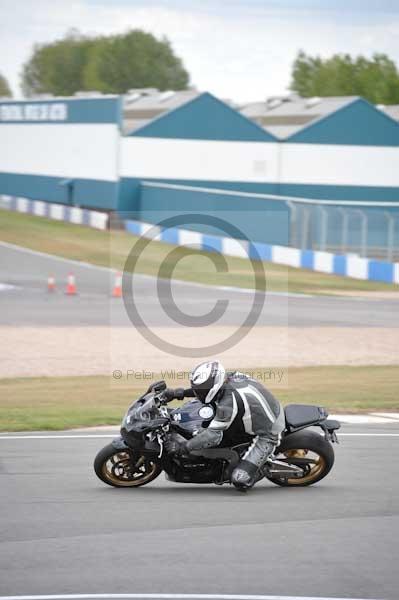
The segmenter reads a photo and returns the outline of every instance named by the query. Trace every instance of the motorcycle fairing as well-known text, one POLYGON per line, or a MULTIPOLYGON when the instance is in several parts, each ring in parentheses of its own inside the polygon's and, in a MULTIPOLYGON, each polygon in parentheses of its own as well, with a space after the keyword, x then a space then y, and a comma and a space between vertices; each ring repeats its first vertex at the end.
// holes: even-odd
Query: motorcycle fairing
POLYGON ((206 407, 197 399, 192 399, 184 404, 184 405, 171 411, 171 417, 173 422, 178 425, 180 429, 185 431, 188 433, 192 433, 202 427, 207 427, 214 417, 214 410, 212 406, 208 405, 206 407), (204 408, 207 409, 207 414, 204 415, 204 408))

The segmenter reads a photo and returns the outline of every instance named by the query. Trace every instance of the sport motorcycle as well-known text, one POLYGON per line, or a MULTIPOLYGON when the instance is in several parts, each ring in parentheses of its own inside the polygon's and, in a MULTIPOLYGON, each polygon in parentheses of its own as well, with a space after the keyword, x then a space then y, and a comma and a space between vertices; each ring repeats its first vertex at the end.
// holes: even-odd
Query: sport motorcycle
MULTIPOLYGON (((191 399, 178 408, 171 408, 167 406, 171 399, 165 392, 167 388, 165 381, 153 383, 147 392, 128 408, 121 425, 120 436, 99 451, 94 461, 94 469, 97 476, 105 483, 115 487, 140 487, 154 480, 164 471, 167 479, 173 482, 222 485, 230 482, 232 473, 252 441, 231 446, 204 449, 192 451, 185 457, 166 452, 165 442, 172 440, 182 441, 190 439, 202 429, 208 427, 214 417, 215 409, 211 404, 204 405, 197 399, 191 399)), ((285 427, 280 444, 258 472, 257 481, 264 478, 280 486, 306 486, 314 484, 327 476, 334 464, 334 452, 332 443, 338 442, 336 431, 341 427, 338 421, 328 419, 328 414, 324 407, 292 404, 285 407, 285 427)))

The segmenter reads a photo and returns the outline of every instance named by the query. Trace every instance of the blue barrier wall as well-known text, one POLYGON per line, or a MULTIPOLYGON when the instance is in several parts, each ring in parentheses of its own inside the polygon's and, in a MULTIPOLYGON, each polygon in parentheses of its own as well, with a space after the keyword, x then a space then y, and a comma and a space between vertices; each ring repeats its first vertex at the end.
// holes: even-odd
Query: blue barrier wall
MULTIPOLYGON (((205 216, 216 217, 237 228, 243 232, 243 236, 257 242, 278 243, 288 245, 290 241, 289 222, 289 210, 285 203, 260 200, 243 196, 233 196, 202 192, 193 190, 162 189, 145 185, 141 185, 138 215, 141 220, 150 222, 157 223, 176 213, 188 216, 188 222, 185 228, 212 234, 215 229, 205 224, 189 224, 189 216, 193 213, 199 213, 205 216)), ((235 235, 231 237, 242 237, 235 235)))
POLYGON ((311 270, 336 275, 340 275, 365 280, 381 281, 386 283, 399 284, 399 264, 371 260, 354 255, 335 255, 331 253, 306 250, 269 244, 247 242, 232 244, 231 238, 195 232, 175 226, 162 227, 155 232, 145 223, 141 221, 126 221, 125 225, 128 233, 153 239, 156 234, 162 242, 181 245, 193 245, 207 252, 218 252, 222 254, 250 258, 256 260, 262 260, 293 267, 300 267, 311 270))

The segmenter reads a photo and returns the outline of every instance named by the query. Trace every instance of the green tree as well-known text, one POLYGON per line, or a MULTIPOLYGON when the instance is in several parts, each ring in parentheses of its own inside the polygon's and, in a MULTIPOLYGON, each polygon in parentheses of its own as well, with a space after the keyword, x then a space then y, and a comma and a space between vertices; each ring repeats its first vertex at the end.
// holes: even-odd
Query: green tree
POLYGON ((43 93, 50 93, 56 95, 70 95, 79 90, 84 90, 83 72, 88 59, 89 48, 95 43, 92 39, 87 38, 72 30, 62 39, 50 44, 34 46, 33 53, 28 62, 24 65, 22 73, 22 91, 27 96, 43 93))
POLYGON ((133 87, 156 87, 162 90, 169 89, 185 89, 190 78, 181 61, 174 53, 167 39, 158 40, 152 35, 139 30, 132 30, 125 34, 109 36, 85 37, 73 29, 66 37, 51 44, 35 46, 31 58, 24 66, 22 76, 22 88, 26 96, 41 93, 51 93, 55 95, 70 95, 77 91, 96 90, 105 93, 123 93, 133 87))
POLYGON ((360 95, 374 103, 392 104, 399 102, 399 72, 394 62, 387 56, 383 54, 374 54, 370 60, 361 56, 354 58, 347 54, 337 54, 324 60, 317 56, 312 58, 301 50, 297 56, 292 68, 292 79, 290 87, 304 97, 321 96, 335 96, 360 95))
POLYGON ((0 97, 12 97, 12 93, 6 78, 1 74, 0 75, 0 97))
POLYGON ((179 90, 187 87, 189 80, 188 74, 179 58, 175 56, 169 42, 166 38, 158 40, 152 35, 139 30, 133 30, 125 34, 103 37, 90 49, 89 58, 84 74, 84 82, 87 89, 95 89, 105 93, 123 93, 132 88, 155 87, 161 90, 172 89, 179 90))

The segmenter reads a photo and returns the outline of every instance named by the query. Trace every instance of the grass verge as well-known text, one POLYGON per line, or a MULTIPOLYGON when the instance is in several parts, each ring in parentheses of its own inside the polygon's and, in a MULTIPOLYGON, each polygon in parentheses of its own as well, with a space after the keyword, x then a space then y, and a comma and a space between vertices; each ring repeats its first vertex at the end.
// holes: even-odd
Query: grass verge
MULTIPOLYGON (((144 391, 149 382, 122 380, 112 383, 109 377, 88 376, 82 377, 27 378, 0 379, 0 431, 44 430, 56 430, 87 426, 119 424, 128 405, 144 391)), ((334 366, 328 367, 290 368, 285 372, 280 384, 270 378, 268 372, 261 369, 254 370, 258 377, 262 373, 262 380, 284 404, 295 403, 318 404, 327 407, 330 411, 343 412, 388 411, 399 410, 399 370, 395 366, 357 367, 334 366)), ((185 385, 182 381, 169 381, 169 385, 175 387, 185 385)))
MULTIPOLYGON (((128 255, 138 238, 122 231, 103 232, 80 226, 19 213, 0 210, 0 240, 63 257, 78 260, 122 270, 128 255)), ((318 294, 335 292, 380 291, 398 291, 397 285, 359 280, 277 265, 265 262, 264 266, 266 274, 268 290, 318 294)), ((205 252, 199 252, 185 257, 183 248, 179 248, 173 260, 180 259, 173 271, 173 278, 213 285, 220 285, 254 288, 254 277, 250 262, 246 259, 226 257, 228 272, 216 272, 215 267, 208 258, 209 254, 205 252)), ((161 263, 168 266, 168 256, 175 246, 153 241, 147 248, 137 265, 136 272, 156 276, 161 263)))

